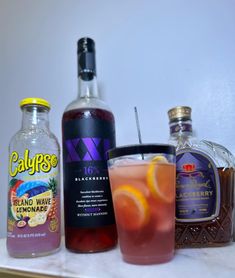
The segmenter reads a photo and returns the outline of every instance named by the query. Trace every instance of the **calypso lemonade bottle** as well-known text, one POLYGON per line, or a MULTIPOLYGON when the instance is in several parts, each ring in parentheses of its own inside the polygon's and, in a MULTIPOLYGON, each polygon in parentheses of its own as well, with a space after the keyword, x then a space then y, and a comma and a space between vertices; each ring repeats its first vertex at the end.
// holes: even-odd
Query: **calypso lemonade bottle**
POLYGON ((19 103, 23 113, 22 126, 20 130, 13 136, 9 146, 9 177, 8 200, 7 241, 7 248, 10 255, 14 257, 32 257, 46 255, 54 252, 59 249, 61 236, 60 217, 60 169, 59 164, 60 150, 58 142, 55 136, 50 132, 48 116, 51 105, 46 100, 37 98, 28 98, 23 100, 19 103))

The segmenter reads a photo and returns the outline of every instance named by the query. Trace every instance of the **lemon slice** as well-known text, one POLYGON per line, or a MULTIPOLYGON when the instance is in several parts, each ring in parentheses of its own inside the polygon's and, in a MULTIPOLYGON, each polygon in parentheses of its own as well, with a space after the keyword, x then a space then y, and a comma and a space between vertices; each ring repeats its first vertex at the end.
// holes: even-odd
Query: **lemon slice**
POLYGON ((31 218, 28 222, 28 225, 31 227, 36 227, 38 225, 37 221, 35 217, 31 218))
POLYGON ((168 160, 162 155, 158 155, 156 156, 152 159, 151 163, 155 163, 153 162, 157 163, 161 162, 162 163, 168 163, 168 160))
POLYGON ((125 184, 127 185, 122 185, 117 188, 113 193, 113 199, 115 211, 115 215, 117 223, 124 229, 129 230, 137 230, 141 228, 149 222, 150 211, 148 203, 145 197, 142 192, 132 186, 133 185, 125 184))
POLYGON ((147 185, 153 197, 161 201, 169 203, 174 199, 174 196, 172 188, 174 188, 174 177, 173 164, 172 166, 168 163, 167 159, 163 156, 159 155, 160 156, 155 156, 150 163, 150 164, 147 171, 147 185))
POLYGON ((35 217, 36 221, 38 225, 41 225, 45 223, 47 219, 47 217, 46 213, 38 213, 35 217))

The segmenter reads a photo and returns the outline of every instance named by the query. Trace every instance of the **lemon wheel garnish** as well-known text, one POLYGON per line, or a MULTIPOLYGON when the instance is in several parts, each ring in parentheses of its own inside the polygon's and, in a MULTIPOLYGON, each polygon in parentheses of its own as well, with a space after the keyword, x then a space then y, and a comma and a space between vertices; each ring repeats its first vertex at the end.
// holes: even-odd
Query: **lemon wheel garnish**
POLYGON ((147 184, 152 196, 161 201, 165 202, 170 203, 174 197, 174 196, 171 191, 172 191, 170 187, 174 185, 170 184, 173 180, 173 179, 167 170, 167 166, 163 166, 163 164, 168 164, 167 160, 164 156, 160 155, 159 156, 155 156, 150 163, 149 167, 147 171, 147 184))
POLYGON ((155 163, 153 162, 158 163, 159 162, 164 163, 168 163, 168 161, 165 157, 161 155, 159 155, 155 156, 152 160, 151 163, 155 163))
POLYGON ((143 193, 131 185, 125 184, 127 185, 122 185, 117 188, 113 193, 113 199, 115 211, 116 220, 119 225, 124 229, 131 230, 137 230, 143 227, 149 221, 150 211, 148 203, 143 193))

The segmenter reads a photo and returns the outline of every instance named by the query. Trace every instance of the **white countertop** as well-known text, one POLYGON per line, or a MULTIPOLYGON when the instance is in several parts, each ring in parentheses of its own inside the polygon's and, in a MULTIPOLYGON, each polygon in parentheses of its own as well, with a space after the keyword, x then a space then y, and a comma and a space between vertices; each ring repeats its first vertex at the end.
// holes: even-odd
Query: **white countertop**
POLYGON ((50 275, 57 277, 64 277, 68 278, 72 277, 87 278, 126 278, 124 277, 133 278, 170 278, 185 277, 196 278, 200 277, 207 278, 213 278, 217 277, 224 278, 235 278, 235 243, 225 247, 215 248, 193 249, 187 249, 177 250, 175 256, 172 261, 164 264, 143 266, 132 265, 123 262, 118 248, 107 252, 88 254, 77 254, 67 251, 63 244, 60 251, 54 254, 49 256, 30 259, 16 259, 9 257, 6 248, 6 239, 0 239, 0 272, 24 273, 25 277, 27 273, 50 275))

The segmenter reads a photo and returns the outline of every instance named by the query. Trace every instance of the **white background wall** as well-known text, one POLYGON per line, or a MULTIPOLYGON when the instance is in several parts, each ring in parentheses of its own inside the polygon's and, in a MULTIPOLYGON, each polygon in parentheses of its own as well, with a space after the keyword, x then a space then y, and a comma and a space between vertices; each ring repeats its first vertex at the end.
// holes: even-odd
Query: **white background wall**
POLYGON ((66 105, 76 97, 77 79, 76 45, 77 39, 83 36, 89 36, 96 40, 98 77, 101 93, 112 109, 116 117, 117 141, 118 145, 137 142, 137 135, 134 117, 133 106, 138 106, 143 142, 166 142, 168 138, 168 125, 167 110, 176 105, 190 105, 193 110, 193 125, 198 137, 216 141, 224 145, 235 154, 234 129, 235 111, 235 0, 129 0, 122 1, 106 0, 63 0, 0 0, 0 218, 0 236, 5 236, 6 224, 6 206, 8 143, 12 135, 19 129, 21 122, 21 112, 17 104, 23 98, 33 96, 46 98, 53 105, 50 114, 51 128, 61 141, 61 133, 60 124, 63 111, 66 105))

